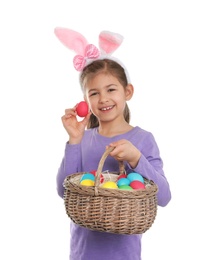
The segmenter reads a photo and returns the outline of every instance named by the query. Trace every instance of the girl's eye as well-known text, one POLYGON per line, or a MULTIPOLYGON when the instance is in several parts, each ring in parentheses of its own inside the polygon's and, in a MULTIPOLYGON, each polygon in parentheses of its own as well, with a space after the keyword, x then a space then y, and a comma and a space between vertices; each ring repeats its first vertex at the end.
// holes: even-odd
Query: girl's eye
POLYGON ((117 89, 111 88, 107 90, 110 92, 115 91, 117 89))
POLYGON ((90 94, 90 96, 94 96, 98 94, 97 92, 94 92, 90 94))

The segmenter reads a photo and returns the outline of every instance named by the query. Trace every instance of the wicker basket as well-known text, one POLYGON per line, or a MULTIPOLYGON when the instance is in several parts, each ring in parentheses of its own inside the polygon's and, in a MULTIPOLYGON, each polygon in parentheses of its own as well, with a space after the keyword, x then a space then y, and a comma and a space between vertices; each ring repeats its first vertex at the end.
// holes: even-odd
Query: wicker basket
POLYGON ((119 173, 113 173, 113 172, 106 174, 102 172, 104 161, 112 150, 111 148, 105 151, 99 163, 95 179, 95 186, 86 186, 80 185, 80 179, 85 172, 77 173, 67 176, 63 184, 65 189, 64 196, 64 200, 66 212, 70 219, 75 223, 79 225, 95 231, 115 233, 118 234, 141 234, 147 231, 152 225, 155 219, 157 211, 157 199, 156 195, 158 188, 156 184, 144 178, 146 189, 132 190, 109 189, 100 187, 100 179, 101 173, 104 177, 105 181, 110 180, 116 181, 119 175, 124 173, 124 163, 119 161, 119 173))

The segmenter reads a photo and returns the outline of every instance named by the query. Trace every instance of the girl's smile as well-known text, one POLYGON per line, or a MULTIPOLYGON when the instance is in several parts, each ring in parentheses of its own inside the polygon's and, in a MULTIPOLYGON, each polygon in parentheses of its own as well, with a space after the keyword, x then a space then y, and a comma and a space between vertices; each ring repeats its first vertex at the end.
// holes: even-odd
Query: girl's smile
POLYGON ((107 111, 111 110, 115 107, 113 106, 107 106, 109 107, 104 107, 99 109, 104 112, 107 111))

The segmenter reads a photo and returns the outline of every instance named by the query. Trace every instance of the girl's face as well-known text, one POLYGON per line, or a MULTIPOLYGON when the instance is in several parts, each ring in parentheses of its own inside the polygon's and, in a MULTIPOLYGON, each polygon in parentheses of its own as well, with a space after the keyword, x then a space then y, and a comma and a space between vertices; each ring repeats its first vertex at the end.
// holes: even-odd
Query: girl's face
POLYGON ((126 103, 132 97, 133 93, 133 86, 129 84, 126 88, 121 85, 117 78, 109 74, 101 73, 96 75, 93 79, 89 80, 84 88, 85 92, 85 99, 88 103, 91 111, 99 120, 101 122, 105 122, 114 120, 117 118, 122 118, 124 121, 124 116, 123 114, 126 103))

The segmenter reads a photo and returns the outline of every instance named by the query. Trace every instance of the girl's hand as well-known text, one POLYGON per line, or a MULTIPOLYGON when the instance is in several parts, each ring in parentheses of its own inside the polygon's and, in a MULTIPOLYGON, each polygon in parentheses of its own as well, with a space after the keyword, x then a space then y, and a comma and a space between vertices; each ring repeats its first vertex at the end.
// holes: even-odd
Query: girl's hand
POLYGON ((76 109, 77 105, 72 108, 66 109, 65 112, 65 116, 64 114, 61 118, 63 125, 67 132, 69 136, 69 143, 71 144, 75 144, 80 143, 82 138, 91 113, 90 111, 87 116, 81 121, 79 121, 77 120, 77 116, 76 109))
POLYGON ((127 161, 132 168, 135 168, 137 165, 141 156, 141 152, 130 142, 127 140, 123 139, 109 144, 109 146, 115 147, 115 149, 109 154, 117 160, 120 161, 127 161))

